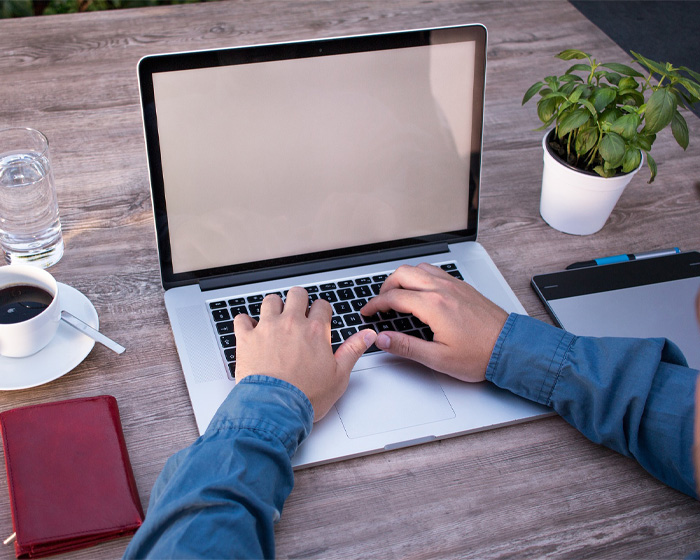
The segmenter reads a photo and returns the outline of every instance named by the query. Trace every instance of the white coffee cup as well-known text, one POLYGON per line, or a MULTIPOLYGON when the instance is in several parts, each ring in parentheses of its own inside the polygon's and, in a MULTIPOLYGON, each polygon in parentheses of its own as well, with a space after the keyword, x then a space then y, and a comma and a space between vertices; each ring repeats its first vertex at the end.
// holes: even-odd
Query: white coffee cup
MULTIPOLYGON (((25 357, 36 353, 49 344, 55 335, 60 322, 61 313, 58 284, 52 275, 45 270, 34 266, 14 264, 0 267, 0 355, 15 358, 25 357), (23 294, 33 291, 24 287, 38 288, 49 295, 44 302, 28 305, 23 294), (22 318, 33 314, 35 315, 13 323, 15 317, 22 318), (22 300, 21 302, 11 303, 15 300, 22 300), (27 311, 36 308, 40 311, 27 311), (41 309, 47 303, 47 307, 41 309)), ((28 298, 38 300, 42 298, 28 298)))

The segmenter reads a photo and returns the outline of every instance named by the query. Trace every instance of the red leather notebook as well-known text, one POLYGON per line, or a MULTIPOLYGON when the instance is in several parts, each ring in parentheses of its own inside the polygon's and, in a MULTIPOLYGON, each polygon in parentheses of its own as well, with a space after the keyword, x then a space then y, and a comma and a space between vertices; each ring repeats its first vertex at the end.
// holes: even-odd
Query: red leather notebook
POLYGON ((0 421, 15 535, 16 558, 36 558, 90 546, 106 540, 132 534, 143 522, 143 513, 122 431, 116 398, 109 396, 98 396, 23 407, 0 413, 0 421))

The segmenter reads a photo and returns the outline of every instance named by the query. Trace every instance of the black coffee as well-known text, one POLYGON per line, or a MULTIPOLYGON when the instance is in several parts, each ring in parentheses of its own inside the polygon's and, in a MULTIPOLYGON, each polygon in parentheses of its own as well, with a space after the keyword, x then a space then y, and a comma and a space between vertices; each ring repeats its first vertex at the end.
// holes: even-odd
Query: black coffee
POLYGON ((0 324, 5 324, 18 323, 33 318, 45 310, 52 301, 54 297, 48 292, 39 287, 28 285, 14 285, 0 289, 0 324))

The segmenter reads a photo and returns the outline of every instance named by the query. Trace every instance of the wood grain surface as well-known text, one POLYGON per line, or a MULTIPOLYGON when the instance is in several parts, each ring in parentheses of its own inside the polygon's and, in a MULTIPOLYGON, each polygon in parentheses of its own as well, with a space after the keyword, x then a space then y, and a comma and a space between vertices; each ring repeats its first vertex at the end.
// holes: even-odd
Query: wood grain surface
MULTIPOLYGON (((568 65, 552 56, 565 48, 582 48, 600 59, 626 60, 623 51, 565 1, 353 0, 225 0, 220 2, 0 21, 0 126, 31 126, 44 132, 50 140, 66 247, 62 261, 51 269, 59 281, 72 285, 90 297, 99 314, 101 330, 128 348, 121 357, 98 345, 78 368, 54 382, 29 390, 0 392, 0 411, 34 403, 101 394, 113 394, 119 402, 127 444, 144 507, 151 488, 167 457, 196 439, 197 431, 162 299, 136 79, 136 62, 146 54, 476 22, 486 24, 489 34, 480 239, 531 316, 550 320, 529 286, 531 276, 597 256, 678 246, 685 250, 700 249, 700 120, 688 114, 691 144, 684 154, 666 130, 652 150, 660 170, 654 185, 647 185, 648 171, 641 171, 624 193, 604 230, 586 238, 561 234, 545 225, 538 212, 542 159, 535 104, 519 105, 526 88, 546 74, 561 73, 568 65)), ((279 558, 680 558, 700 547, 700 509, 695 501, 657 482, 633 461, 589 442, 556 416, 542 420, 300 471, 276 531, 279 558)), ((128 538, 69 554, 71 558, 113 558, 121 556, 128 538)), ((0 477, 0 534, 13 532, 4 469, 0 477)), ((0 558, 13 558, 13 547, 1 547, 0 558)))

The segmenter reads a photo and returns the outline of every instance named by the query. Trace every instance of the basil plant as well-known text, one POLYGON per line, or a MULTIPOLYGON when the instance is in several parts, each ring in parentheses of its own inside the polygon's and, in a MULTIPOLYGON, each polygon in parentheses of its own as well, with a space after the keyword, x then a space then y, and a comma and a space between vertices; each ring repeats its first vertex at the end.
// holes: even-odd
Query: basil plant
POLYGON ((645 153, 651 175, 649 184, 656 178, 657 168, 656 163, 649 153, 658 133, 670 124, 673 136, 685 151, 689 142, 688 125, 678 108, 688 108, 700 100, 700 74, 682 66, 677 68, 668 63, 657 63, 633 52, 634 62, 642 67, 644 74, 627 65, 613 62, 599 63, 587 53, 569 48, 555 56, 563 60, 587 60, 572 66, 561 76, 549 76, 531 86, 524 95, 523 105, 539 93, 537 112, 539 119, 545 124, 537 130, 545 130, 554 124, 554 132, 549 140, 550 146, 564 161, 580 170, 593 172, 605 178, 633 171, 641 164, 641 152, 645 153))

